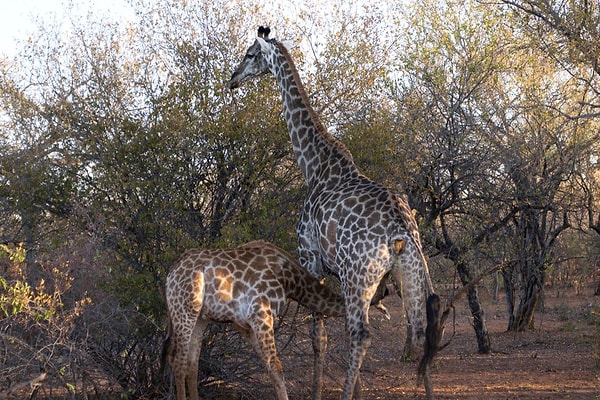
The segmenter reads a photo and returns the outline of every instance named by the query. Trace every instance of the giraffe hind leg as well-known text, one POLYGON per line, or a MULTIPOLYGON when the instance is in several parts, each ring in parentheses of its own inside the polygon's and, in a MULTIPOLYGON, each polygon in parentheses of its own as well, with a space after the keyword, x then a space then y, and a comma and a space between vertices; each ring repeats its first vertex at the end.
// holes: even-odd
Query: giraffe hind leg
POLYGON ((252 330, 249 332, 244 332, 255 351, 261 358, 267 370, 275 389, 277 400, 288 400, 288 397, 283 374, 283 368, 277 353, 275 342, 273 326, 273 318, 270 309, 267 311, 263 309, 255 314, 254 319, 251 323, 252 330))
POLYGON ((191 336, 189 344, 189 351, 187 359, 188 363, 186 382, 187 380, 187 388, 190 394, 190 400, 199 400, 198 391, 198 380, 199 358, 201 351, 202 342, 203 336, 209 321, 200 317, 197 321, 191 336))
POLYGON ((311 333, 313 352, 313 375, 312 396, 312 400, 321 400, 322 396, 323 378, 324 365, 327 346, 327 333, 324 322, 324 318, 322 314, 313 313, 313 324, 311 333))
POLYGON ((350 352, 349 366, 341 398, 345 400, 355 399, 358 400, 362 399, 361 383, 360 378, 360 370, 365 357, 371 343, 368 320, 368 309, 370 300, 366 299, 363 292, 359 290, 359 296, 353 297, 351 293, 348 298, 356 298, 361 300, 354 302, 347 302, 347 316, 346 321, 349 338, 350 352))
POLYGON ((177 400, 186 400, 186 385, 191 400, 198 400, 197 378, 199 349, 206 322, 202 323, 199 317, 204 297, 204 276, 201 272, 194 276, 192 288, 178 286, 178 291, 185 292, 181 294, 177 292, 173 293, 167 292, 167 301, 172 330, 172 346, 168 359, 175 378, 177 400))
POLYGON ((174 374, 176 389, 176 396, 177 400, 186 400, 186 383, 188 383, 188 391, 191 399, 197 399, 197 393, 194 394, 195 389, 191 387, 188 377, 190 372, 191 363, 190 360, 190 346, 195 323, 191 316, 187 315, 184 321, 173 321, 173 330, 172 349, 169 355, 169 363, 174 374))
POLYGON ((369 346, 370 348, 371 339, 368 332, 361 328, 364 333, 359 333, 358 337, 352 338, 356 329, 352 328, 350 347, 350 363, 347 374, 342 395, 342 400, 348 400, 353 399, 358 400, 362 399, 362 395, 360 375, 360 370, 369 346))

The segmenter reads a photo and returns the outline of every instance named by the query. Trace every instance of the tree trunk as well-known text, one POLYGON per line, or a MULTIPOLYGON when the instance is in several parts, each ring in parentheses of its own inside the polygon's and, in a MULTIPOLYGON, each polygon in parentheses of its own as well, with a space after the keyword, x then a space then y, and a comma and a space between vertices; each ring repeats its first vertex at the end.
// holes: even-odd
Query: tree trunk
POLYGON ((492 277, 493 281, 493 301, 496 302, 498 301, 499 285, 499 283, 498 272, 494 272, 492 277))
POLYGON ((532 273, 522 287, 519 305, 517 312, 512 324, 508 326, 510 331, 523 331, 535 328, 534 327, 534 314, 541 296, 542 288, 542 282, 539 275, 542 271, 537 271, 537 273, 532 273))
POLYGON ((41 282, 42 278, 40 267, 37 261, 37 246, 34 227, 35 225, 33 214, 35 212, 31 209, 30 214, 25 212, 22 216, 22 229, 24 234, 26 257, 25 255, 26 275, 26 282, 33 288, 37 287, 41 282))
POLYGON ((501 270, 505 291, 505 296, 506 300, 508 317, 509 321, 507 330, 510 330, 514 323, 515 317, 514 313, 515 303, 515 292, 514 283, 512 278, 514 270, 514 266, 510 265, 501 270))
POLYGON ((546 212, 527 207, 523 207, 518 223, 519 240, 517 250, 518 258, 515 263, 516 275, 520 277, 519 304, 514 320, 509 325, 509 331, 522 331, 534 328, 534 316, 543 291, 545 267, 549 260, 552 246, 559 234, 568 227, 568 221, 565 214, 562 225, 558 225, 551 231, 546 228, 546 224, 542 222, 549 218, 546 212))
MULTIPOLYGON (((491 343, 488 330, 487 330, 484 318, 484 311, 479 301, 476 288, 475 287, 468 292, 468 302, 473 318, 473 325, 477 339, 478 345, 478 352, 481 354, 489 354, 491 351, 491 343)), ((466 263, 462 262, 458 262, 456 267, 463 286, 469 283, 473 278, 470 269, 466 263)))

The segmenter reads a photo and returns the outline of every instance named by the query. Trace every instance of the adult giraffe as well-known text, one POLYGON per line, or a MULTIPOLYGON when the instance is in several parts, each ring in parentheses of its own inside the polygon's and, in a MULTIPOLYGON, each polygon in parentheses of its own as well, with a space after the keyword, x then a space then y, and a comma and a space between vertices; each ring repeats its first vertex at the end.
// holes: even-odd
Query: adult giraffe
MULTIPOLYGON (((363 175, 354 164, 352 156, 343 144, 328 133, 312 108, 286 44, 267 37, 271 29, 260 26, 258 36, 233 74, 228 84, 231 89, 239 87, 243 82, 269 72, 274 75, 282 94, 285 118, 296 158, 308 186, 308 192, 297 228, 299 261, 310 273, 320 279, 328 272, 338 275, 346 306, 346 328, 349 338, 350 351, 349 364, 341 399, 361 398, 359 372, 370 342, 368 311, 374 295, 383 278, 390 274, 402 290, 402 296, 412 333, 413 346, 422 341, 424 334, 424 312, 427 298, 433 291, 426 261, 423 255, 417 225, 406 202, 394 193, 363 175)), ((325 353, 318 345, 326 343, 323 322, 319 317, 315 353, 325 353)), ((320 398, 320 386, 313 390, 313 398, 320 398)))

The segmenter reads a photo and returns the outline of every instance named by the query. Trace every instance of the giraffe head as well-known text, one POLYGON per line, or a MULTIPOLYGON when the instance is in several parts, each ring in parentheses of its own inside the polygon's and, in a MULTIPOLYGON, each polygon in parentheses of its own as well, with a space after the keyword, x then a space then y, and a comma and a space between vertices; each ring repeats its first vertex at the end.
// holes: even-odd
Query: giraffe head
POLYGON ((258 35, 254 43, 247 50, 243 60, 234 72, 228 84, 231 90, 237 88, 244 82, 251 79, 273 71, 271 70, 273 63, 269 61, 275 50, 275 39, 269 39, 270 28, 261 26, 258 29, 258 35))

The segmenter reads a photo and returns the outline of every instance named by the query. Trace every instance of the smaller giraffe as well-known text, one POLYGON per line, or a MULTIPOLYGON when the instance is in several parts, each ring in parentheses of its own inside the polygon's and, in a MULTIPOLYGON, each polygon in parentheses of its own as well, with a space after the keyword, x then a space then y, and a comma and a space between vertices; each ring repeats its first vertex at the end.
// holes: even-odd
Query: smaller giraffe
POLYGON ((200 249, 188 250, 175 262, 167 276, 166 290, 169 324, 169 333, 164 344, 162 359, 168 361, 175 376, 177 400, 186 400, 186 384, 191 400, 198 400, 197 378, 199 358, 203 334, 209 321, 230 322, 247 338, 261 358, 274 385, 277 400, 288 400, 283 374, 283 369, 276 350, 273 327, 274 318, 283 311, 287 298, 293 299, 302 305, 318 313, 333 316, 345 316, 344 299, 307 272, 288 253, 272 244, 262 241, 253 241, 237 248, 216 250, 200 249))

